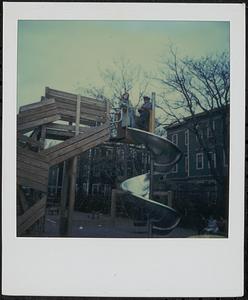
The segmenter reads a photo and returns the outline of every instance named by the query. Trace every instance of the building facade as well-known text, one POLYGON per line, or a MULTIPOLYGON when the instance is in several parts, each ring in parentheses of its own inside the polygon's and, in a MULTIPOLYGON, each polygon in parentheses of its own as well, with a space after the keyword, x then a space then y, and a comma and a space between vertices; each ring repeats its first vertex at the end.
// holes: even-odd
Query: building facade
POLYGON ((181 160, 173 167, 166 180, 171 182, 171 187, 174 193, 174 199, 177 205, 187 213, 195 211, 205 214, 217 214, 226 217, 228 209, 228 192, 229 170, 229 116, 228 109, 216 109, 209 112, 197 114, 193 117, 187 118, 182 122, 166 127, 167 138, 179 147, 183 154, 181 160))

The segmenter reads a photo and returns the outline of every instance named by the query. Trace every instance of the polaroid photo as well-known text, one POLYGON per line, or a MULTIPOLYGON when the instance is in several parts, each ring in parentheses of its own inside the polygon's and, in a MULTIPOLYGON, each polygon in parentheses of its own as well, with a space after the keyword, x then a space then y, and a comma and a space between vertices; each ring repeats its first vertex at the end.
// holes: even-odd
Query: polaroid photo
POLYGON ((245 11, 244 4, 86 3, 44 3, 4 2, 3 57, 3 170, 2 235, 3 239, 2 266, 3 295, 68 296, 163 297, 230 297, 243 295, 244 175, 245 149, 245 11))

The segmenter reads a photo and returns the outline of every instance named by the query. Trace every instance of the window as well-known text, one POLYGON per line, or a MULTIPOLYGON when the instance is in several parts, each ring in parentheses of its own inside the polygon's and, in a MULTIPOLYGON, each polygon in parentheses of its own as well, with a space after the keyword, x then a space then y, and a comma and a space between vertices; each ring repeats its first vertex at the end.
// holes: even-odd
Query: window
POLYGON ((92 195, 95 195, 99 193, 100 185, 99 183, 95 184, 92 184, 92 195))
POLYGON ((207 128, 207 137, 210 138, 208 137, 213 137, 213 133, 215 129, 215 120, 211 120, 209 123, 208 127, 207 128))
POLYGON ((83 192, 88 193, 88 183, 83 183, 82 188, 83 188, 83 192))
POLYGON ((104 184, 104 196, 106 196, 109 192, 111 188, 109 184, 104 184))
POLYGON ((199 138, 201 141, 204 137, 203 133, 203 129, 198 129, 198 136, 196 133, 196 141, 199 142, 199 138))
POLYGON ((99 166, 95 166, 93 169, 93 176, 100 176, 100 170, 99 166))
POLYGON ((178 171, 178 164, 175 164, 172 169, 172 173, 177 173, 178 171))
POLYGON ((203 157, 203 153, 197 153, 196 156, 196 169, 203 169, 204 165, 203 157))
POLYGON ((188 173, 189 169, 189 160, 187 154, 185 157, 185 173, 189 174, 188 173))
POLYGON ((176 145, 178 145, 178 134, 173 134, 172 137, 172 142, 176 145))
POLYGON ((185 145, 188 145, 189 141, 189 132, 187 129, 185 132, 185 145))
POLYGON ((106 152, 106 157, 111 158, 112 158, 113 150, 114 149, 107 149, 106 152))
MULTIPOLYGON (((212 163, 212 165, 215 169, 216 167, 216 153, 214 152, 209 152, 210 159, 212 163)), ((208 168, 210 168, 210 163, 208 160, 208 168)))

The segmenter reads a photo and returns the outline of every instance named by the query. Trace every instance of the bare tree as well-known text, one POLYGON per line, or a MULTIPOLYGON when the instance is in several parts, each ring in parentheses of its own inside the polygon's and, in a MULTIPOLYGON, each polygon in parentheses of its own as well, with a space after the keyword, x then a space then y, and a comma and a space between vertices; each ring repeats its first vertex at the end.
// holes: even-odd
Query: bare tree
POLYGON ((122 57, 117 60, 113 60, 113 62, 111 66, 103 70, 99 70, 102 81, 101 87, 93 85, 86 87, 78 87, 77 90, 78 92, 83 93, 100 100, 105 100, 109 101, 112 106, 118 106, 123 94, 127 92, 132 94, 135 99, 130 99, 135 109, 136 109, 145 93, 146 93, 150 83, 150 76, 144 72, 140 66, 134 64, 129 60, 122 57))
POLYGON ((160 96, 160 102, 156 105, 164 112, 165 118, 160 122, 167 125, 175 123, 182 124, 186 124, 186 120, 192 120, 188 123, 188 129, 193 132, 196 136, 202 149, 206 155, 213 175, 215 176, 217 182, 223 184, 223 168, 214 168, 212 159, 210 152, 214 148, 216 155, 216 161, 219 162, 220 148, 225 152, 226 158, 228 154, 229 111, 230 93, 230 72, 229 57, 228 53, 222 53, 218 55, 207 56, 196 59, 186 57, 182 59, 178 57, 176 51, 171 48, 170 51, 171 56, 170 60, 162 63, 162 67, 159 72, 159 76, 156 78, 165 90, 160 96), (209 128, 212 137, 211 144, 202 134, 203 129, 199 117, 199 113, 204 113, 209 121, 209 128), (218 110, 223 123, 221 138, 217 135, 213 127, 213 112, 218 110))

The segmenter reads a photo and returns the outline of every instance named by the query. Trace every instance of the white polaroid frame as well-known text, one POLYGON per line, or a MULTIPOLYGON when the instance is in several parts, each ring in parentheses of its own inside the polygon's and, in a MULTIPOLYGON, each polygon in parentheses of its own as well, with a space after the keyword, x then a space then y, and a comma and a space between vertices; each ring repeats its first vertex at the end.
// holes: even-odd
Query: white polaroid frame
POLYGON ((2 216, 2 293, 6 295, 81 296, 175 297, 235 297, 243 295, 243 272, 244 198, 245 127, 245 4, 196 4, 134 3, 41 3, 4 2, 3 43, 3 135, 2 216), (231 89, 230 120, 230 192, 229 215, 229 237, 225 239, 148 239, 42 238, 16 238, 16 110, 17 56, 17 23, 19 19, 32 19, 69 20, 73 19, 92 20, 183 20, 230 21, 231 89))

